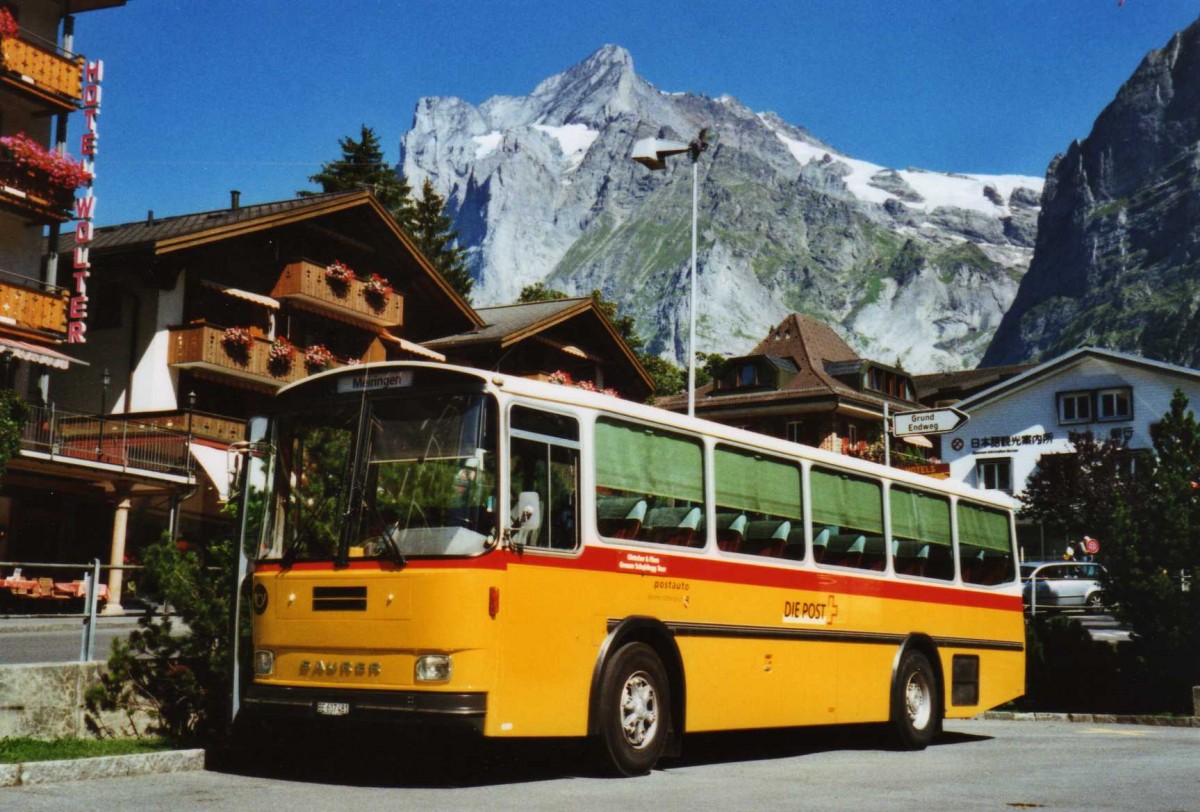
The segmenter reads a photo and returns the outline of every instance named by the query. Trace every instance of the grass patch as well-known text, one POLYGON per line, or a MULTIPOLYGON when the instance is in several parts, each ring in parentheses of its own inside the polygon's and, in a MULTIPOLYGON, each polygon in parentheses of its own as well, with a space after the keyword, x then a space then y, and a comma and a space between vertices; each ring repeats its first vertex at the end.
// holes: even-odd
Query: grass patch
POLYGON ((161 738, 150 737, 138 739, 87 739, 61 738, 49 741, 33 739, 28 737, 0 738, 0 763, 16 763, 87 758, 93 757, 144 753, 171 749, 171 745, 161 738))

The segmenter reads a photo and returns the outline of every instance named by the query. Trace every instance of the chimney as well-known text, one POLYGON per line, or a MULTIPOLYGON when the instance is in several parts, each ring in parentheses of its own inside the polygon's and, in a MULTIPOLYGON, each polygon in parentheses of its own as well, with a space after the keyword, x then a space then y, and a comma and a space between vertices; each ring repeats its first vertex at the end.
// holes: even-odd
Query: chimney
POLYGON ((230 209, 236 211, 240 209, 240 191, 236 190, 230 190, 231 204, 230 209))
POLYGON ((154 224, 154 214, 153 210, 148 210, 147 214, 146 225, 150 226, 154 224))

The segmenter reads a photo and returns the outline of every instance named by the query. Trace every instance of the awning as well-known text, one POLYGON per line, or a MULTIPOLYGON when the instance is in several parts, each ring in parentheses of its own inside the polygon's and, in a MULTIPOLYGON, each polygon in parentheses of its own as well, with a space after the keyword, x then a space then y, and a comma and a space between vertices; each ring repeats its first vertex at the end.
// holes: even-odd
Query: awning
POLYGON ((269 296, 227 286, 207 280, 201 280, 201 285, 220 292, 226 295, 276 310, 280 309, 280 302, 269 296))
POLYGON ((0 338, 0 353, 7 351, 14 357, 33 363, 64 370, 68 369, 71 363, 87 366, 87 363, 71 357, 47 347, 13 339, 0 338))
POLYGON ((901 437, 902 440, 912 445, 924 448, 933 448, 933 443, 927 438, 921 435, 910 435, 901 437))
POLYGON ((228 500, 231 469, 231 458, 226 449, 213 447, 193 442, 190 446, 191 453, 211 483, 218 491, 219 501, 224 502, 228 500))
POLYGON ((380 338, 396 344, 406 351, 410 353, 444 363, 446 359, 444 355, 423 346, 414 342, 409 341, 386 332, 379 333, 380 338))

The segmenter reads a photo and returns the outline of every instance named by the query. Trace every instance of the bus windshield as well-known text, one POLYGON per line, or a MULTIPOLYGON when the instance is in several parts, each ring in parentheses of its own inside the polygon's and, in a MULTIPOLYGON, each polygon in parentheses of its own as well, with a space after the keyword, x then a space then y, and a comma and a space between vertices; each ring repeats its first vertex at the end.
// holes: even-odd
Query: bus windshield
POLYGON ((259 558, 292 561, 476 554, 488 548, 496 538, 496 468, 495 409, 491 399, 481 394, 426 394, 420 397, 353 396, 333 407, 284 413, 276 422, 276 498, 270 526, 259 549, 259 558))

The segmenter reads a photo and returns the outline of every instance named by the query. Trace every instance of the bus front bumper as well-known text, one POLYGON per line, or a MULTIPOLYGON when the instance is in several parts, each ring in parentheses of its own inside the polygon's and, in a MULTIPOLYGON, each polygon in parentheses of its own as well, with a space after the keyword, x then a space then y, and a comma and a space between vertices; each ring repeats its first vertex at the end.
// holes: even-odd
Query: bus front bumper
POLYGON ((413 691, 380 691, 308 688, 251 684, 241 702, 241 713, 261 719, 299 719, 393 724, 433 725, 472 730, 482 734, 486 712, 487 698, 486 693, 444 693, 413 691))

